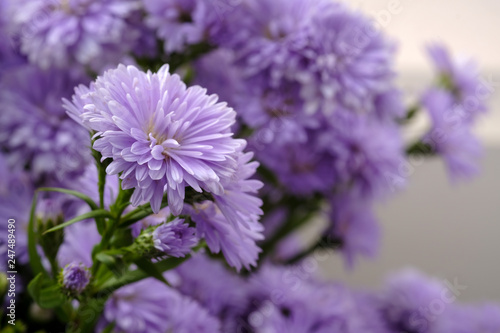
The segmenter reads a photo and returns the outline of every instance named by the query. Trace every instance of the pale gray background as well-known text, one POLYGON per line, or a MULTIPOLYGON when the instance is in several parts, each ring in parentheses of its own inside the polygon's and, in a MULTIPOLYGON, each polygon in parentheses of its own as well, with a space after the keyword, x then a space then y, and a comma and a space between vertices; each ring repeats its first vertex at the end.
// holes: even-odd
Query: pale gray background
MULTIPOLYGON (((450 280, 456 279, 468 287, 458 299, 465 301, 493 300, 500 301, 500 178, 498 174, 500 167, 500 91, 495 91, 491 101, 491 113, 480 122, 476 129, 486 148, 482 162, 482 174, 471 181, 454 185, 450 184, 441 161, 433 160, 416 167, 410 179, 408 189, 377 208, 384 230, 382 246, 378 257, 372 261, 362 260, 352 272, 346 272, 339 256, 331 256, 320 264, 320 270, 324 276, 344 281, 352 286, 378 288, 388 273, 412 265, 429 274, 450 280)), ((423 50, 425 44, 430 41, 444 41, 457 54, 469 55, 477 59, 484 76, 492 75, 500 82, 500 1, 494 0, 471 1, 467 0, 400 0, 401 13, 383 21, 385 31, 399 42, 399 52, 397 62, 401 85, 416 93, 424 87, 432 72, 423 50)), ((390 6, 391 0, 351 0, 352 7, 376 15, 390 6)), ((416 130, 425 125, 423 120, 416 130)))

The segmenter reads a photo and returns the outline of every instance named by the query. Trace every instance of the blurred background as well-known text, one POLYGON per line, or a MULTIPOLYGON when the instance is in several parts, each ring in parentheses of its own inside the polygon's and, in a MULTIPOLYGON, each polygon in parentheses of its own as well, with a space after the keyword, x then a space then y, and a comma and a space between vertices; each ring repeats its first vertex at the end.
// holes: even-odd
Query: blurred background
MULTIPOLYGON (((490 101, 490 113, 481 119, 475 130, 485 146, 481 174, 476 178, 456 184, 450 182, 441 161, 429 159, 422 164, 414 166, 407 189, 377 207, 378 215, 383 227, 383 237, 378 257, 371 261, 362 258, 352 271, 346 271, 340 255, 331 255, 318 261, 323 276, 340 280, 351 286, 373 288, 379 287, 386 275, 399 269, 412 266, 429 274, 451 282, 455 280, 467 287, 459 297, 460 301, 500 300, 500 183, 500 60, 500 44, 497 35, 500 30, 500 0, 442 0, 438 1, 426 0, 349 0, 350 5, 371 15, 390 36, 399 41, 397 65, 400 83, 411 99, 412 93, 421 91, 432 78, 432 71, 424 49, 427 42, 443 41, 455 55, 469 56, 477 60, 483 78, 498 82, 490 101)), ((417 121, 415 132, 424 125, 424 121, 417 121)))

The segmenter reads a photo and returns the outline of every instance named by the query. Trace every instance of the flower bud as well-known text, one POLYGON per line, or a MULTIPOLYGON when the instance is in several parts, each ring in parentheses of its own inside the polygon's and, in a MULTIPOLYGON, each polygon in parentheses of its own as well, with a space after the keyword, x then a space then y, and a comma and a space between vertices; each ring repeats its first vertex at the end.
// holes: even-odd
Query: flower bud
POLYGON ((67 291, 71 294, 79 295, 86 287, 90 281, 91 275, 88 268, 82 264, 78 264, 73 262, 65 266, 61 273, 60 279, 60 283, 63 289, 67 291))

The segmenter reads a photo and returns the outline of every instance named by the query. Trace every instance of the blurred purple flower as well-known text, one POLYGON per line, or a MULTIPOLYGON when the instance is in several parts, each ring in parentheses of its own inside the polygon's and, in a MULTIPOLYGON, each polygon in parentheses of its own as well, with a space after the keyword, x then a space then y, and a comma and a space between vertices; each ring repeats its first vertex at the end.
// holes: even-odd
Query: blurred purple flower
POLYGON ((244 2, 229 20, 229 28, 233 33, 226 45, 235 51, 237 62, 247 77, 263 77, 262 81, 271 88, 275 88, 293 83, 299 86, 298 93, 304 103, 303 112, 310 115, 320 110, 329 115, 339 104, 352 109, 371 111, 375 96, 391 88, 393 75, 392 66, 394 47, 376 30, 369 19, 339 3, 320 0, 267 1, 261 0, 252 2, 244 2))
POLYGON ((83 221, 64 228, 64 241, 58 252, 58 258, 59 265, 63 267, 73 262, 80 263, 87 267, 92 267, 92 253, 93 247, 101 242, 101 237, 98 232, 95 223, 88 221, 83 221))
POLYGON ((479 77, 479 73, 476 64, 470 59, 454 59, 444 45, 436 44, 430 44, 427 49, 429 55, 439 75, 438 80, 440 87, 448 90, 453 95, 454 109, 454 113, 459 114, 463 121, 469 123, 476 119, 478 115, 486 111, 485 101, 493 92, 493 87, 485 86, 479 77))
POLYGON ((219 332, 220 328, 219 321, 193 300, 181 294, 155 279, 149 278, 123 287, 114 292, 105 304, 102 326, 106 323, 116 322, 114 332, 139 333, 160 333, 169 332, 188 333, 192 332, 209 333, 219 332))
POLYGON ((103 68, 120 62, 128 52, 132 51, 141 37, 141 29, 136 28, 139 22, 133 22, 134 17, 141 18, 136 13, 141 10, 141 2, 134 0, 70 0, 66 1, 44 0, 29 0, 13 1, 11 19, 19 38, 21 51, 28 56, 29 60, 43 68, 56 67, 62 67, 66 68, 74 64, 89 66, 98 72, 103 68))
POLYGON ((459 117, 453 116, 453 98, 450 93, 440 89, 430 89, 424 95, 421 102, 430 115, 432 123, 431 129, 424 137, 422 141, 427 144, 438 154, 443 156, 452 179, 457 179, 461 177, 469 177, 477 174, 478 170, 476 162, 482 151, 480 143, 471 131, 471 126, 469 122, 463 120, 459 117))
POLYGON ((11 69, 2 79, 0 83, 0 102, 2 109, 0 116, 0 146, 7 152, 10 165, 18 169, 27 168, 37 181, 48 181, 47 177, 60 182, 68 177, 73 177, 83 172, 84 166, 92 160, 88 147, 90 140, 88 133, 69 119, 61 105, 61 98, 71 96, 72 87, 79 83, 88 81, 86 77, 77 72, 64 72, 57 70, 43 71, 32 65, 25 65, 11 69))
POLYGON ((384 320, 392 332, 414 332, 418 333, 439 332, 435 330, 440 324, 448 313, 450 306, 449 302, 443 302, 443 295, 448 297, 451 292, 438 280, 429 278, 414 270, 406 270, 392 276, 386 283, 386 289, 381 293, 379 308, 384 320), (439 303, 439 313, 432 313, 435 302, 439 303))
POLYGON ((326 235, 334 241, 339 243, 339 247, 342 254, 348 267, 352 268, 354 265, 354 260, 357 255, 362 255, 368 257, 374 257, 378 251, 381 234, 379 225, 374 215, 371 203, 365 200, 347 195, 340 195, 334 196, 330 203, 331 205, 329 216, 331 224, 326 235))
POLYGON ((210 259, 207 255, 199 253, 195 255, 176 269, 180 279, 178 290, 182 293, 196 300, 209 310, 211 314, 223 318, 231 313, 235 314, 244 310, 244 305, 246 293, 245 285, 245 281, 224 266, 222 262, 210 259), (210 275, 210 279, 206 279, 205 275, 210 275), (200 272, 204 272, 203 276, 200 272))
POLYGON ((27 231, 29 219, 29 214, 34 190, 33 185, 28 175, 21 169, 11 170, 8 165, 4 156, 0 153, 0 216, 5 220, 1 223, 0 232, 0 268, 6 271, 7 258, 8 250, 14 250, 16 254, 16 259, 19 263, 24 264, 28 262, 27 241, 27 231), (12 223, 14 227, 15 245, 14 249, 8 247, 8 234, 9 236, 8 227, 10 218, 16 221, 12 223))
POLYGON ((166 53, 175 52, 182 52, 186 46, 209 40, 220 28, 220 21, 216 11, 216 1, 196 0, 143 0, 147 14, 146 21, 151 28, 156 29, 157 36, 164 41, 164 49, 166 53))
POLYGON ((404 159, 404 152, 402 139, 398 128, 393 124, 388 124, 346 112, 339 112, 329 119, 334 129, 329 133, 324 134, 322 140, 332 157, 333 163, 333 170, 337 177, 337 186, 341 188, 348 188, 353 195, 363 198, 377 198, 386 196, 397 189, 402 188, 406 182, 400 175, 399 167, 404 159), (390 181, 397 178, 397 184, 390 181))

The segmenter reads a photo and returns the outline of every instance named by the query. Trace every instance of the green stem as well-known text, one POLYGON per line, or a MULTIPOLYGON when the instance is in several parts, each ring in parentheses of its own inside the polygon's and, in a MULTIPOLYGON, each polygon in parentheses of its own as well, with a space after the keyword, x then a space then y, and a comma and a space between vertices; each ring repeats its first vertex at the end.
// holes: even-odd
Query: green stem
POLYGON ((285 223, 266 241, 262 245, 262 254, 261 259, 270 254, 279 242, 287 236, 301 227, 312 219, 317 213, 320 208, 321 201, 317 196, 303 203, 300 198, 289 198, 292 202, 288 205, 289 209, 285 223))
POLYGON ((287 260, 286 264, 294 264, 314 253, 317 250, 322 249, 337 248, 342 247, 343 243, 342 239, 336 238, 332 238, 324 236, 315 243, 310 246, 303 251, 297 254, 291 258, 287 260))
POLYGON ((416 104, 412 106, 408 108, 408 109, 405 116, 403 118, 396 120, 401 124, 406 124, 412 120, 418 113, 420 110, 420 105, 418 104, 416 104))
POLYGON ((435 155, 435 151, 431 145, 427 143, 425 143, 419 140, 406 148, 406 154, 409 155, 416 155, 431 156, 435 155))

